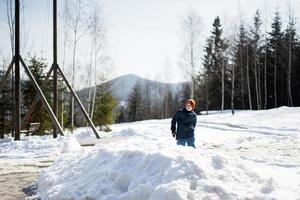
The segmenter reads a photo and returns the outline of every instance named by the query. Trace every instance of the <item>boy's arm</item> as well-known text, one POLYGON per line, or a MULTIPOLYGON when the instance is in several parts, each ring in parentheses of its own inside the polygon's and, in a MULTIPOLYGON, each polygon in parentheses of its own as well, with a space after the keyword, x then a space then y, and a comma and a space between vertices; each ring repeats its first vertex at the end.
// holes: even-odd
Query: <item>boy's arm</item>
POLYGON ((175 133, 176 131, 176 125, 178 114, 178 110, 173 117, 171 121, 171 129, 172 133, 175 133))
POLYGON ((193 122, 193 127, 195 128, 196 127, 197 119, 197 115, 196 115, 193 122))

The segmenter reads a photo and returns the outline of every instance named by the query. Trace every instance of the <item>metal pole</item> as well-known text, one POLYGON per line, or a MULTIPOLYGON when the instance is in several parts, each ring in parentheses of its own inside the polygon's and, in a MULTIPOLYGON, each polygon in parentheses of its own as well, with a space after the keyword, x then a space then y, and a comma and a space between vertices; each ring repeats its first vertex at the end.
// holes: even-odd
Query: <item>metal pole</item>
MULTIPOLYGON (((53 0, 53 110, 56 117, 57 119, 58 115, 58 94, 57 75, 57 0, 53 0)), ((57 136, 57 131, 55 126, 53 126, 53 138, 56 138, 57 136)))
POLYGON ((42 101, 46 107, 46 109, 48 113, 49 114, 53 124, 57 127, 56 128, 60 133, 63 137, 63 131, 59 123, 50 106, 47 101, 47 100, 42 91, 38 85, 35 79, 30 70, 26 65, 22 58, 20 56, 20 60, 25 70, 25 71, 29 77, 31 81, 32 82, 35 89, 40 97, 42 101))
POLYGON ((20 59, 20 4, 19 0, 15 0, 15 59, 14 57, 15 63, 15 121, 15 140, 20 140, 21 116, 20 95, 20 67, 19 63, 20 59))
POLYGON ((92 121, 88 115, 88 114, 85 109, 76 93, 74 91, 66 78, 58 65, 57 64, 57 68, 60 73, 60 74, 67 85, 67 86, 69 89, 71 93, 72 94, 79 105, 86 119, 90 125, 90 126, 92 129, 96 137, 99 139, 100 137, 98 134, 98 133, 92 121))

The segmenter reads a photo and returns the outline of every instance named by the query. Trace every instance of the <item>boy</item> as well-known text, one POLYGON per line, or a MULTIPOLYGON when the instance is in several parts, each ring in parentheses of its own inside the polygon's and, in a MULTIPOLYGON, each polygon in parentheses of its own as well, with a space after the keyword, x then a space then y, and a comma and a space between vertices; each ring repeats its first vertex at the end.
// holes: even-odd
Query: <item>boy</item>
POLYGON ((197 120, 197 117, 195 112, 194 111, 196 104, 194 100, 192 99, 188 99, 185 104, 185 108, 181 109, 179 109, 173 117, 171 123, 171 129, 173 137, 175 137, 176 135, 177 145, 181 145, 185 146, 186 142, 188 146, 191 146, 195 148, 195 143, 194 145, 195 140, 194 136, 194 132, 197 120), (177 132, 176 129, 176 122, 177 124, 177 132))

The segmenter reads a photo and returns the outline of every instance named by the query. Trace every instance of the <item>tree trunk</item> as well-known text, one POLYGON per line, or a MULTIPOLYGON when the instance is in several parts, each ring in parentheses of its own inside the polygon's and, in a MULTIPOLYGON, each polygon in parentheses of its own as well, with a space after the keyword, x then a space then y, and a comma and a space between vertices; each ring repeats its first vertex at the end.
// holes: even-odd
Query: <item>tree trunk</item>
POLYGON ((97 90, 97 86, 95 83, 93 94, 93 97, 92 104, 90 117, 92 121, 93 120, 94 112, 96 98, 97 90))
POLYGON ((291 88, 291 77, 292 61, 292 46, 291 35, 291 31, 289 34, 289 61, 288 65, 287 80, 288 97, 288 106, 292 106, 293 108, 293 102, 291 88))
POLYGON ((235 89, 234 85, 235 87, 235 66, 233 63, 232 72, 232 81, 231 96, 231 103, 232 115, 234 115, 234 101, 235 89))
POLYGON ((206 113, 208 116, 209 104, 209 73, 207 76, 206 91, 206 113))
POLYGON ((194 58, 193 43, 192 41, 190 45, 191 50, 190 55, 191 73, 192 84, 191 91, 191 98, 194 99, 195 97, 195 77, 194 75, 195 71, 194 58))
POLYGON ((91 65, 90 63, 88 78, 89 76, 88 85, 89 88, 88 93, 88 100, 87 104, 88 102, 87 108, 88 110, 87 111, 90 117, 91 117, 91 106, 92 90, 92 62, 93 64, 92 60, 94 59, 92 59, 93 55, 92 57, 93 52, 91 52, 91 65))
POLYGON ((264 109, 268 108, 267 107, 267 49, 265 50, 264 65, 264 109))
POLYGON ((95 36, 94 41, 95 48, 94 51, 94 70, 95 70, 94 74, 95 78, 94 81, 95 85, 94 89, 93 98, 91 112, 91 119, 93 119, 94 109, 95 109, 95 105, 97 90, 97 77, 98 79, 97 74, 97 60, 98 54, 96 46, 97 48, 97 40, 95 36))
POLYGON ((257 55, 256 48, 255 46, 254 53, 254 66, 255 82, 256 97, 257 105, 257 109, 260 110, 259 94, 258 87, 258 77, 257 62, 257 55))
POLYGON ((225 89, 224 90, 225 86, 224 80, 225 82, 224 77, 225 75, 224 72, 225 74, 224 70, 224 66, 223 55, 221 59, 222 73, 222 102, 221 109, 223 113, 224 107, 224 99, 225 93, 224 95, 225 89))
POLYGON ((274 108, 277 108, 277 43, 276 41, 275 53, 275 57, 274 72, 274 108))
POLYGON ((245 99, 244 95, 245 97, 244 92, 244 73, 243 66, 244 68, 243 63, 243 58, 242 49, 241 47, 240 57, 240 61, 241 77, 241 86, 242 102, 242 109, 245 109, 245 99))
POLYGON ((258 74, 258 90, 259 104, 259 110, 263 109, 262 108, 262 104, 261 89, 261 69, 260 62, 257 66, 258 74))
MULTIPOLYGON (((74 91, 76 91, 75 88, 75 65, 76 55, 77 39, 77 30, 74 31, 74 36, 73 51, 72 68, 72 89, 73 87, 74 91)), ((71 96, 71 132, 73 132, 74 124, 74 98, 72 94, 71 96)))
MULTIPOLYGON (((66 54, 67 38, 67 28, 66 24, 67 24, 66 18, 64 18, 65 22, 64 23, 64 34, 63 51, 63 59, 62 66, 64 72, 65 69, 66 54)), ((62 90, 61 97, 61 127, 64 128, 64 91, 62 88, 61 92, 62 90)))
POLYGON ((246 47, 247 51, 247 62, 246 66, 247 70, 246 68, 247 72, 247 79, 248 93, 249 105, 249 109, 252 110, 252 106, 251 93, 250 84, 249 69, 249 47, 247 43, 247 49, 246 47))

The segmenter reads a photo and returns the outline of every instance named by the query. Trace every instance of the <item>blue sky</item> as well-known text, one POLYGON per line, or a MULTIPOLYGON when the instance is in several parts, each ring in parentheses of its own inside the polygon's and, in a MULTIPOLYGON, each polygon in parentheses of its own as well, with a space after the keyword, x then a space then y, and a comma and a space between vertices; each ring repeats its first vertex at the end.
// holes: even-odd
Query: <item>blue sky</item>
MULTIPOLYGON (((156 79, 164 81, 175 82, 183 81, 187 79, 183 74, 178 64, 182 47, 180 37, 180 22, 182 18, 189 9, 193 9, 197 11, 202 19, 203 25, 203 29, 201 37, 204 45, 204 40, 209 34, 213 20, 219 14, 223 23, 225 32, 231 28, 234 24, 238 24, 240 9, 245 21, 250 21, 256 9, 261 9, 263 16, 267 7, 268 28, 274 11, 278 7, 284 19, 287 15, 287 0, 280 1, 274 0, 209 0, 100 0, 103 8, 105 21, 107 30, 108 50, 113 60, 113 69, 111 77, 129 73, 133 73, 149 79, 156 79), (161 69, 167 65, 168 69, 161 69)), ((25 0, 24 20, 26 33, 26 49, 22 54, 32 53, 30 54, 42 55, 47 58, 49 63, 51 63, 51 51, 52 45, 51 36, 51 12, 52 0, 25 0)), ((5 9, 3 3, 1 3, 0 21, 0 48, 2 55, 9 56, 8 46, 9 47, 7 35, 4 30, 6 27, 3 21, 5 17, 5 9)), ((78 56, 79 58, 78 63, 85 66, 88 61, 87 41, 83 40, 79 46, 78 56)), ((292 6, 294 10, 300 9, 300 0, 291 0, 292 6)), ((60 50, 59 59, 60 61, 62 56, 60 50)), ((299 19, 299 13, 295 14, 299 19)))

